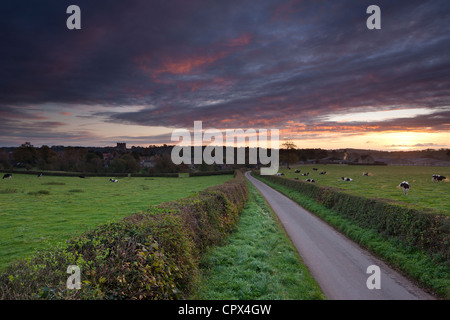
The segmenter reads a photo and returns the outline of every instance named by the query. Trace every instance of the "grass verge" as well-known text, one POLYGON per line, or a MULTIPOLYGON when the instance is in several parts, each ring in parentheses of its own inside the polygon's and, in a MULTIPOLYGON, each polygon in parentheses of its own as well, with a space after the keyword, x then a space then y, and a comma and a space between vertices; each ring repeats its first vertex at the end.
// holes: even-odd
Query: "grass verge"
POLYGON ((284 230, 264 198, 252 184, 247 181, 249 192, 249 199, 239 221, 236 231, 231 234, 224 245, 212 248, 203 258, 200 265, 200 281, 191 299, 208 300, 255 300, 259 299, 270 300, 321 300, 325 298, 318 285, 310 274, 284 230))
POLYGON ((343 217, 336 212, 323 206, 312 199, 288 187, 279 185, 257 175, 253 176, 285 195, 299 204, 306 209, 315 214, 344 234, 382 259, 406 276, 410 278, 422 287, 444 299, 450 299, 450 269, 446 260, 426 253, 406 245, 394 238, 385 238, 372 229, 367 229, 360 227, 350 220, 343 217))

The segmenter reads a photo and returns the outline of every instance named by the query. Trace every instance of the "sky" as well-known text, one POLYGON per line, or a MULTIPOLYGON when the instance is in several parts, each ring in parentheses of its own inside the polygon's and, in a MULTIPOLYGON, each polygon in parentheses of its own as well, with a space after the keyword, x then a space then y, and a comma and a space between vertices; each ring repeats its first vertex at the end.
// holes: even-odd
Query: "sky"
POLYGON ((202 121, 203 129, 279 129, 281 142, 291 139, 298 148, 400 150, 450 148, 450 4, 449 0, 419 1, 412 0, 384 1, 228 0, 144 0, 118 1, 59 0, 21 1, 3 2, 0 11, 0 146, 18 146, 26 141, 34 145, 113 146, 118 142, 126 142, 128 147, 179 143, 170 139, 174 129, 192 129, 195 121, 202 121), (81 9, 81 29, 68 30, 66 23, 71 14, 66 13, 67 6, 75 4, 81 9), (366 22, 370 15, 365 10, 374 3, 381 8, 381 29, 367 29, 366 22))

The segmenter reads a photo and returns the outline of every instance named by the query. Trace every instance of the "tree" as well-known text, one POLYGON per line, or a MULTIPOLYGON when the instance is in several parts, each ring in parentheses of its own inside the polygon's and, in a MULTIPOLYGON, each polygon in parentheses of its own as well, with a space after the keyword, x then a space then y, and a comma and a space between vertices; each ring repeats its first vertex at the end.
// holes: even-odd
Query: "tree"
POLYGON ((282 144, 282 146, 286 149, 287 161, 287 168, 290 168, 290 163, 294 163, 298 161, 298 157, 294 154, 293 154, 292 150, 296 150, 297 146, 289 139, 287 141, 282 144))
POLYGON ((0 169, 11 169, 11 165, 9 161, 8 153, 4 151, 0 151, 0 169))
POLYGON ((43 170, 52 170, 56 169, 55 166, 58 162, 58 157, 56 152, 46 145, 44 145, 36 151, 38 151, 38 161, 37 165, 38 169, 43 170))
POLYGON ((87 152, 85 148, 75 147, 66 147, 62 155, 60 165, 61 163, 61 170, 66 171, 73 171, 82 172, 84 168, 83 168, 85 161, 86 154, 87 152))
POLYGON ((165 153, 160 155, 155 156, 155 161, 154 172, 159 173, 174 173, 179 172, 179 167, 173 163, 173 162, 170 155, 165 153))
POLYGON ((97 172, 102 172, 104 166, 101 153, 90 151, 86 154, 85 158, 85 162, 83 170, 85 172, 94 172, 99 173, 97 172))
POLYGON ((108 168, 110 172, 117 173, 134 173, 139 171, 140 170, 140 166, 139 164, 132 155, 128 154, 123 154, 120 158, 116 158, 112 161, 110 166, 108 168))
POLYGON ((29 169, 37 164, 38 155, 36 150, 30 142, 26 142, 17 148, 13 151, 13 160, 16 166, 21 167, 25 167, 29 169))

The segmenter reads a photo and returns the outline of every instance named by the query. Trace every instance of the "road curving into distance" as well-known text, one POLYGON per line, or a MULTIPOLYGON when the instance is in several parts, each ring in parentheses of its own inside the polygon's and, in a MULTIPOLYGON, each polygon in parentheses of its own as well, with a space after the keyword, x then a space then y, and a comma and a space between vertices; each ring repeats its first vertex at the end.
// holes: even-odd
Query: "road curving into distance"
POLYGON ((292 200, 253 177, 247 171, 246 176, 249 180, 262 194, 278 217, 306 265, 328 299, 333 300, 432 300, 433 296, 425 292, 403 276, 375 257, 355 243, 344 236, 316 216, 304 209, 292 200), (367 270, 371 266, 379 267, 379 278, 375 279, 377 273, 371 269, 367 270), (375 284, 379 284, 380 288, 372 288, 375 284))

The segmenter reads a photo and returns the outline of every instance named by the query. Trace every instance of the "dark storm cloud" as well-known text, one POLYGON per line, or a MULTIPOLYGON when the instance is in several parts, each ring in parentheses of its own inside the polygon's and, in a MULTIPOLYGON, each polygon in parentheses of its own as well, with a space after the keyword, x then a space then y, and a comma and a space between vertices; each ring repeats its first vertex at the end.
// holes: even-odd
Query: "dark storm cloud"
MULTIPOLYGON (((437 108, 450 105, 449 92, 450 84, 449 33, 450 3, 446 1, 378 1, 382 14, 382 30, 366 29, 366 9, 372 1, 180 1, 69 1, 9 2, 3 5, 0 14, 0 34, 3 44, 0 53, 0 102, 14 109, 33 104, 52 103, 71 104, 75 110, 80 105, 104 106, 104 112, 91 113, 113 122, 153 126, 192 127, 194 120, 203 120, 208 127, 285 127, 288 121, 303 123, 309 128, 320 131, 321 116, 351 109, 417 107, 437 108), (66 9, 69 4, 78 4, 82 12, 82 30, 70 31, 65 28, 66 9), (141 105, 140 111, 111 111, 108 107, 141 105)), ((445 130, 449 120, 449 112, 440 112, 438 116, 426 115, 407 120, 409 128, 431 127, 436 130, 445 130)), ((373 123, 372 128, 393 128, 405 123, 406 119, 400 122, 373 123)))

